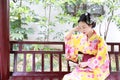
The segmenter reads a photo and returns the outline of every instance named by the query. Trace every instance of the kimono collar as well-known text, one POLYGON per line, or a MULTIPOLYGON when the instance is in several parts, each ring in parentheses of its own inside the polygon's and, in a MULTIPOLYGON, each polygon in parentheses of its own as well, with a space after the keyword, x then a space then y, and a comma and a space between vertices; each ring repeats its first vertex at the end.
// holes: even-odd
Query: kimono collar
POLYGON ((89 41, 91 41, 95 39, 96 35, 97 34, 95 30, 93 30, 93 34, 92 35, 88 40, 89 41))

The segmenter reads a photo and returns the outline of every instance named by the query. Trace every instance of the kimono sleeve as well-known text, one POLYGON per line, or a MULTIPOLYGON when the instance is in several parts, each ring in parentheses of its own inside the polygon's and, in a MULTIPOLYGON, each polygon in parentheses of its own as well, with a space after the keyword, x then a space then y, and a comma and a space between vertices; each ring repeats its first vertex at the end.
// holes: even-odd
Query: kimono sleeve
MULTIPOLYGON (((105 64, 106 61, 109 61, 108 51, 107 50, 107 46, 103 39, 100 39, 100 43, 99 41, 98 46, 97 50, 98 48, 97 55, 95 57, 88 59, 88 67, 92 68, 93 69, 99 67, 100 67, 105 64)), ((109 64, 109 63, 108 62, 108 64, 109 64)))
POLYGON ((80 41, 80 37, 77 35, 72 35, 72 36, 69 40, 65 40, 65 56, 67 60, 70 60, 74 62, 77 62, 78 56, 78 48, 77 48, 79 45, 80 41))

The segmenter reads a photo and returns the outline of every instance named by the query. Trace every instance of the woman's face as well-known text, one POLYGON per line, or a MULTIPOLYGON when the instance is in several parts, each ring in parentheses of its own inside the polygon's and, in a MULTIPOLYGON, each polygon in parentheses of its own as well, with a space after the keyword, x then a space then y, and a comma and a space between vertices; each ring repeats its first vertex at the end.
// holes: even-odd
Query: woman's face
POLYGON ((89 33, 92 29, 91 27, 93 26, 90 26, 84 22, 79 22, 78 27, 80 28, 78 28, 80 32, 82 32, 84 34, 88 35, 89 33))

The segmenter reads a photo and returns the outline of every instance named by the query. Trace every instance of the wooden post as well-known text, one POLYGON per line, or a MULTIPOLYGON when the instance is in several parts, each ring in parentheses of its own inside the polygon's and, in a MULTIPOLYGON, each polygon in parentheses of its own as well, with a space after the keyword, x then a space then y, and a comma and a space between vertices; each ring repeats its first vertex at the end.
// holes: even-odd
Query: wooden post
POLYGON ((9 80, 9 53, 10 55, 9 48, 9 0, 0 0, 0 80, 9 80))

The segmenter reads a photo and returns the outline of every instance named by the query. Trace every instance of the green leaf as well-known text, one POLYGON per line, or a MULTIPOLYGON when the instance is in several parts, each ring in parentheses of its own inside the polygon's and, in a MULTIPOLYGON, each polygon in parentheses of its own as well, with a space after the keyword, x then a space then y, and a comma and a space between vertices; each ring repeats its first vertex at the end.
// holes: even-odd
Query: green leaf
POLYGON ((10 38, 11 36, 13 40, 23 40, 23 38, 24 38, 22 34, 16 33, 12 33, 14 34, 11 34, 10 38))

